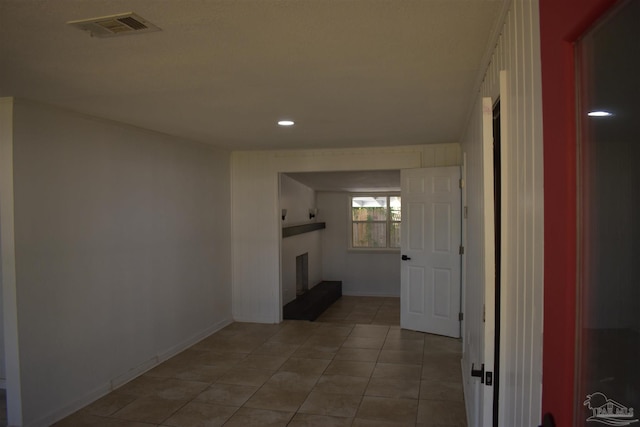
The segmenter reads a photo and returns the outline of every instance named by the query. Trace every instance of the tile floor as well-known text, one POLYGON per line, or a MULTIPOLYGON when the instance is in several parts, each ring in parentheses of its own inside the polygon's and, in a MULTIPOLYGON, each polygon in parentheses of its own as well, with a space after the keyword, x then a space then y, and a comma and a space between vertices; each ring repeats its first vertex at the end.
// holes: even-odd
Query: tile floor
POLYGON ((57 427, 140 427, 287 426, 291 427, 312 426, 466 426, 460 370, 461 349, 459 340, 399 329, 399 300, 395 298, 353 297, 344 296, 315 322, 286 321, 278 325, 234 323, 56 424, 57 427))

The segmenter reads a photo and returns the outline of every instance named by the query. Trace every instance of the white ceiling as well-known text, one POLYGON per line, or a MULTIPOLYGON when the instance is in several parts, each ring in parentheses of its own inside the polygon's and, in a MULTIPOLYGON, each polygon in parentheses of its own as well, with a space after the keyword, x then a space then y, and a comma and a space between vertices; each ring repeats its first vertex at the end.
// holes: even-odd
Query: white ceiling
POLYGON ((73 0, 0 0, 0 96, 17 96, 66 107, 73 110, 235 150, 379 146, 458 142, 494 40, 496 27, 507 0, 73 0), (160 27, 163 31, 112 38, 95 38, 64 23, 68 21, 133 11, 160 27), (295 119, 297 126, 280 129, 274 122, 283 118, 295 119))

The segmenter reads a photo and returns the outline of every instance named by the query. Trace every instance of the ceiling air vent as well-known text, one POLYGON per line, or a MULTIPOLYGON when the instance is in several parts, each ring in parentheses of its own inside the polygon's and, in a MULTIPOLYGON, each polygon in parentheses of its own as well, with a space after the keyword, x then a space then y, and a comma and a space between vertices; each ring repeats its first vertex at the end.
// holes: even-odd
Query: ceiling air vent
POLYGON ((92 37, 110 37, 122 35, 146 33, 156 31, 160 31, 160 28, 132 12, 83 20, 69 21, 67 24, 90 33, 92 37))

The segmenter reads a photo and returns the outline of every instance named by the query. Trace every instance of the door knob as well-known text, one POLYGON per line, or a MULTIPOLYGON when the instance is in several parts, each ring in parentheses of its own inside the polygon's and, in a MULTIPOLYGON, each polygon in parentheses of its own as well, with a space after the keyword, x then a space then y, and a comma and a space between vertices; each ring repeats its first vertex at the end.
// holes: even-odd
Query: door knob
POLYGON ((481 365, 481 369, 477 370, 477 368, 476 370, 474 364, 472 364, 471 371, 471 376, 474 377, 478 377, 481 379, 481 383, 484 383, 484 375, 485 373, 484 364, 481 365))
POLYGON ((411 260, 411 258, 406 255, 402 255, 401 258, 401 259, 405 261, 407 260, 411 260))

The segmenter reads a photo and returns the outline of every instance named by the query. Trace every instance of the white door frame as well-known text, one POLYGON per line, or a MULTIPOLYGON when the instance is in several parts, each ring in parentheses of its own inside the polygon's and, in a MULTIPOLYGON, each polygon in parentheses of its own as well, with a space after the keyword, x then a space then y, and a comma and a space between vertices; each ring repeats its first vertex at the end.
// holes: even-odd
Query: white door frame
MULTIPOLYGON (((495 260, 495 223, 493 147, 493 99, 489 97, 482 97, 482 155, 483 175, 484 261, 484 317, 483 361, 486 371, 493 371, 494 362, 495 326, 495 260)), ((482 385, 481 390, 481 396, 482 426, 487 427, 493 426, 493 386, 482 385)))
MULTIPOLYGON (((461 245, 463 249, 460 259, 460 284, 461 288, 460 295, 460 312, 464 314, 462 320, 460 323, 460 330, 462 341, 462 353, 464 354, 466 351, 468 343, 465 338, 465 329, 464 313, 466 305, 466 258, 464 249, 467 245, 467 157, 466 152, 462 153, 461 178, 461 245)), ((461 359, 461 367, 463 371, 463 375, 465 374, 464 363, 461 359)))
MULTIPOLYGON (((484 219, 485 315, 483 349, 485 371, 493 371, 495 359, 495 274, 495 204, 493 186, 494 182, 493 163, 493 106, 497 98, 483 97, 482 102, 483 113, 482 124, 483 181, 484 201, 484 219)), ((509 98, 507 94, 508 85, 506 69, 499 72, 500 126, 500 156, 501 160, 500 169, 501 180, 500 209, 501 256, 500 271, 500 318, 506 320, 506 280, 509 276, 512 263, 507 259, 510 252, 510 242, 508 234, 508 208, 509 182, 504 178, 509 176, 508 161, 508 106, 509 98)), ((492 386, 483 385, 481 393, 482 406, 481 426, 486 427, 493 427, 493 387, 498 386, 498 401, 504 401, 503 396, 506 386, 504 364, 508 356, 505 352, 505 326, 502 321, 499 326, 499 370, 497 374, 498 382, 492 386)), ((498 425, 505 408, 498 405, 498 425)))

